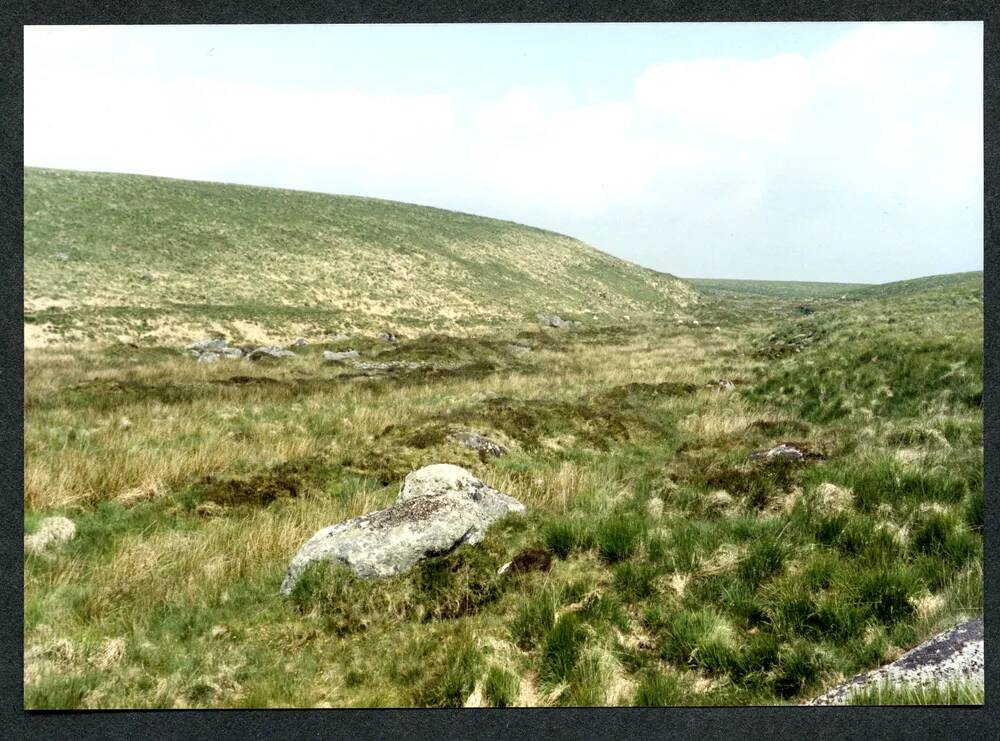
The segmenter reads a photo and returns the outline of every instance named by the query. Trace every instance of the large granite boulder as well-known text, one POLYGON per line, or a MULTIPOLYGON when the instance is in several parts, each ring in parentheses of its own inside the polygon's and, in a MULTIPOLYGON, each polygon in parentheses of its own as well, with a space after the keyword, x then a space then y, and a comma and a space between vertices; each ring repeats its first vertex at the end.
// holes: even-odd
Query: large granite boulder
POLYGON ((465 544, 476 544, 484 538, 490 526, 510 513, 524 513, 525 507, 519 501, 491 487, 461 467, 448 464, 434 464, 410 473, 404 481, 395 504, 390 507, 353 518, 320 530, 303 545, 290 563, 280 589, 280 594, 289 595, 308 565, 323 561, 347 565, 358 578, 382 578, 405 572, 423 559, 446 554, 465 544))

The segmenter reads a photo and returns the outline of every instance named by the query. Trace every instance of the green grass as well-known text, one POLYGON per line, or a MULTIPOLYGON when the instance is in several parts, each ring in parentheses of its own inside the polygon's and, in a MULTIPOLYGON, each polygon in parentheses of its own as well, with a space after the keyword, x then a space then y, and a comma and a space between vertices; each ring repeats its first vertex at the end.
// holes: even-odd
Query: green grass
MULTIPOLYGON (((982 613, 983 599, 982 277, 932 281, 921 290, 811 301, 816 313, 801 313, 802 294, 704 293, 696 304, 678 308, 629 267, 605 268, 607 298, 553 271, 569 302, 593 298, 601 318, 567 331, 541 330, 532 316, 543 307, 551 291, 526 282, 513 318, 488 307, 506 291, 502 269, 536 270, 525 254, 603 261, 571 240, 501 222, 377 201, 120 176, 28 171, 26 187, 26 298, 68 303, 29 310, 29 318, 93 333, 95 343, 28 348, 25 357, 25 530, 56 513, 73 519, 79 535, 47 556, 25 555, 24 631, 27 707, 458 706, 477 696, 490 706, 796 704, 893 657, 960 619, 982 613), (460 465, 525 503, 529 514, 496 524, 486 539, 387 580, 361 581, 341 569, 319 567, 306 574, 290 600, 276 594, 288 561, 302 542, 323 526, 391 504, 407 472, 440 461, 460 465), (418 277, 425 260, 486 296, 467 327, 433 326, 447 299, 429 292, 426 305, 398 309, 411 322, 397 346, 370 337, 327 343, 318 332, 346 327, 310 290, 339 280, 339 261, 363 242, 373 244, 372 271, 383 257, 418 277), (250 319, 292 338, 301 331, 312 343, 281 363, 197 365, 160 331, 177 320, 200 331, 250 319), (111 286, 156 257, 150 271, 182 264, 210 274, 267 269, 309 284, 287 307, 274 285, 203 282, 168 307, 169 285, 131 287, 108 306, 86 303, 104 281, 111 286), (321 351, 350 346, 369 359, 455 364, 448 372, 390 372, 371 378, 320 363, 321 351), (509 448, 502 458, 483 457, 448 440, 454 430, 476 430, 509 448), (802 461, 771 465, 748 455, 783 441, 798 443, 814 454, 802 461), (544 554, 545 567, 498 572, 502 565, 524 553, 544 554), (147 327, 133 346, 108 334, 144 319, 147 327), (74 257, 66 264, 48 258, 57 243, 74 257), (706 386, 721 377, 735 381, 731 392, 706 386), (532 353, 512 356, 510 343, 532 345, 532 353)), ((383 328, 363 295, 404 307, 404 294, 363 285, 347 313, 367 333, 383 328)))

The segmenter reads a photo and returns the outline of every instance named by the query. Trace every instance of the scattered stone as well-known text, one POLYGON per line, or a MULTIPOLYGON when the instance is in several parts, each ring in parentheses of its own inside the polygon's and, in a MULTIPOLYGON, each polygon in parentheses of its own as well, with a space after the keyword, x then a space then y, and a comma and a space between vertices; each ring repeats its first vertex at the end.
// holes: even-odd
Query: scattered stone
POLYGON ((54 254, 54 259, 65 262, 71 259, 67 253, 63 252, 58 252, 54 254))
POLYGON ((692 319, 690 323, 694 326, 700 326, 700 322, 696 319, 692 319))
POLYGON ((567 328, 572 326, 573 322, 567 320, 563 320, 559 315, 550 315, 539 313, 537 316, 538 320, 545 326, 556 328, 567 328))
POLYGON ((342 363, 360 356, 359 352, 353 350, 340 351, 342 352, 324 351, 323 354, 323 363, 342 363))
POLYGON ((45 518, 41 521, 37 530, 32 534, 24 537, 23 545, 25 552, 40 554, 59 544, 66 542, 74 538, 76 534, 75 524, 67 518, 59 516, 45 518))
POLYGON ((412 361, 363 361, 354 363, 354 367, 363 371, 383 371, 406 370, 415 370, 431 368, 436 368, 443 369, 447 366, 438 366, 412 361))
POLYGON ((531 352, 532 348, 528 346, 512 344, 507 345, 507 349, 510 353, 515 354, 521 354, 531 352))
POLYGON ((399 337, 395 334, 391 332, 381 332, 377 337, 381 340, 394 344, 399 343, 399 337))
POLYGON ((140 277, 143 281, 150 282, 154 280, 155 278, 154 274, 146 270, 140 277))
POLYGON ((262 359, 279 359, 287 357, 293 357, 295 353, 276 346, 262 346, 253 350, 246 355, 246 358, 251 361, 258 361, 262 359))
POLYGON ((308 341, 303 338, 298 338, 292 343, 292 347, 304 347, 309 345, 308 341))
POLYGON ((216 351, 224 350, 228 347, 225 339, 221 338, 212 338, 199 341, 188 345, 186 349, 193 352, 216 351))
POLYGON ((208 501, 198 504, 195 509, 195 513, 203 517, 212 518, 221 516, 225 514, 225 508, 216 502, 208 501))
POLYGON ((706 386, 710 388, 714 388, 720 391, 731 391, 735 389, 735 383, 728 379, 718 379, 707 383, 706 386))
POLYGON ((240 348, 230 347, 224 338, 211 338, 192 343, 185 348, 191 356, 199 362, 204 363, 216 362, 225 359, 237 359, 242 357, 244 353, 240 348))
POLYGON ((748 458, 751 460, 765 460, 769 461, 777 459, 784 460, 801 460, 804 456, 803 452, 794 446, 782 443, 767 450, 759 451, 753 451, 748 458))
POLYGON ((402 573, 425 558, 447 554, 464 544, 475 544, 481 541, 492 524, 511 513, 525 513, 525 506, 515 499, 489 486, 463 468, 448 464, 434 464, 410 473, 403 482, 396 503, 391 507, 355 517, 319 531, 302 546, 290 563, 280 590, 280 594, 289 595, 302 573, 310 564, 325 561, 346 565, 359 578, 380 578, 402 573))
POLYGON ((448 439, 466 448, 482 452, 493 457, 500 457, 508 453, 507 448, 477 433, 471 432, 456 432, 448 435, 448 439))
POLYGON ((843 684, 804 704, 811 705, 836 705, 848 703, 854 694, 867 688, 882 686, 886 684, 928 688, 945 686, 954 681, 984 682, 984 624, 981 616, 973 620, 962 623, 920 644, 895 661, 870 672, 857 675, 843 684))

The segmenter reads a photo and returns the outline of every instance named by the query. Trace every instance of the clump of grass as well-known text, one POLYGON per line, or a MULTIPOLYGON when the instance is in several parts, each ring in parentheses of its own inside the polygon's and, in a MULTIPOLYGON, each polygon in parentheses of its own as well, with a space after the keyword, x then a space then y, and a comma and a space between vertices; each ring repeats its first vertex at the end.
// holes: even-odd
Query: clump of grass
POLYGON ((413 703, 421 707, 462 707, 473 690, 482 664, 482 657, 471 638, 462 636, 437 653, 436 662, 433 658, 426 662, 421 674, 421 680, 413 689, 413 703))
POLYGON ((767 537, 752 544, 750 549, 746 556, 739 564, 738 571, 739 577, 752 587, 756 587, 779 572, 782 568, 790 552, 790 547, 788 542, 778 537, 767 537))
POLYGON ((798 695, 816 684, 821 674, 830 665, 830 658, 823 650, 809 642, 798 640, 782 646, 778 651, 777 662, 773 671, 772 687, 780 697, 789 698, 798 695))
POLYGON ((920 593, 922 586, 912 571, 904 567, 890 568, 879 567, 861 574, 857 589, 859 605, 882 623, 892 624, 910 617, 914 611, 912 599, 920 593))
POLYGON ((518 646, 527 649, 532 647, 553 628, 555 622, 556 606, 556 595, 546 588, 540 593, 530 597, 522 603, 510 627, 511 634, 518 646))
POLYGON ((519 693, 520 681, 519 677, 509 670, 496 666, 492 666, 487 673, 483 685, 484 696, 492 707, 510 707, 516 702, 519 693))
POLYGON ((577 661, 586 638, 586 632, 578 616, 573 613, 566 613, 558 619, 546 638, 542 650, 541 675, 544 681, 554 684, 567 680, 577 661))
POLYGON ((543 530, 543 538, 547 547, 559 557, 564 559, 568 557, 570 553, 577 549, 586 547, 589 542, 587 531, 578 520, 566 518, 553 521, 546 524, 543 530))
POLYGON ((629 558, 634 555, 639 548, 646 531, 646 522, 639 517, 623 513, 615 513, 597 523, 594 530, 594 538, 598 550, 603 559, 612 564, 629 558))
POLYGON ((658 707, 680 705, 687 697, 687 690, 677 675, 652 671, 645 673, 635 692, 633 699, 633 706, 658 707))
POLYGON ((733 626, 725 617, 708 607, 697 610, 682 610, 669 617, 663 627, 661 639, 661 655, 666 659, 679 663, 700 667, 711 671, 724 672, 733 662, 737 652, 734 642, 735 634, 733 626))
POLYGON ((624 562, 617 565, 614 570, 614 583, 616 591, 626 600, 632 602, 643 600, 648 598, 656 592, 655 580, 658 575, 658 570, 648 563, 640 563, 624 562))

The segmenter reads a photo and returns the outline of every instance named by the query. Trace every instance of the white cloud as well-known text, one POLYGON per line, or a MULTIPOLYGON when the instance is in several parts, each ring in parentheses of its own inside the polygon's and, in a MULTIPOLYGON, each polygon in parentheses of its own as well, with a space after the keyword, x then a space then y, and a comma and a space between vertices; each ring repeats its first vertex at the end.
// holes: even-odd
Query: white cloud
MULTIPOLYGON (((901 241, 927 228, 924 222, 982 206, 981 44, 970 49, 969 36, 946 24, 871 24, 812 55, 782 54, 762 59, 713 58, 653 64, 636 76, 633 89, 617 99, 581 102, 580 90, 513 87, 501 98, 477 104, 444 94, 389 95, 362 90, 281 88, 202 77, 167 77, 154 50, 130 40, 127 29, 28 29, 25 54, 25 163, 220 180, 235 172, 249 182, 409 199, 540 223, 586 237, 589 224, 612 223, 626 213, 650 221, 641 229, 670 241, 672 223, 685 240, 678 248, 757 250, 745 240, 766 238, 776 249, 837 231, 862 211, 894 213, 901 241)), ((646 238, 641 245, 606 244, 671 270, 672 256, 655 254, 663 243, 646 238)))

